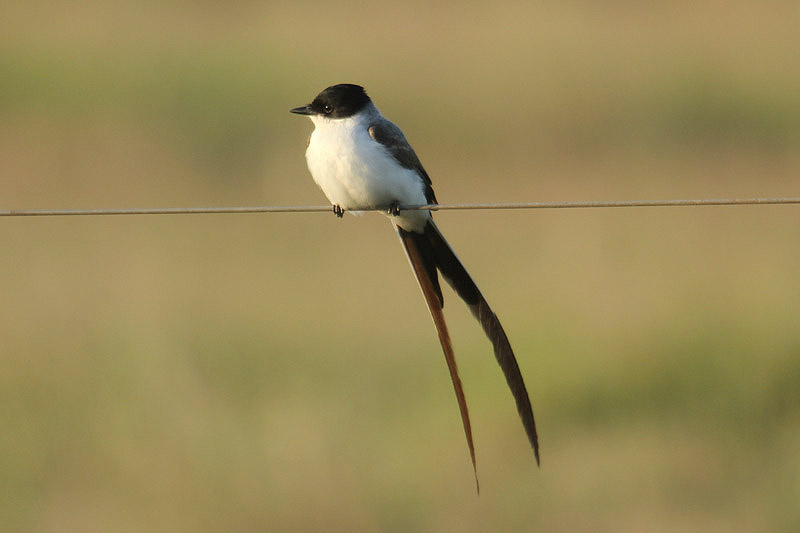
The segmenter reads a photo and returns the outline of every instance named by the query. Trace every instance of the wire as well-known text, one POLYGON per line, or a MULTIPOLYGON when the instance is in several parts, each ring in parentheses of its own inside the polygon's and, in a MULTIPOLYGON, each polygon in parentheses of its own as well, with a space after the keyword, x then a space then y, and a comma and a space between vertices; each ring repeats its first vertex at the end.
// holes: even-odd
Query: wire
MULTIPOLYGON (((800 204, 800 197, 779 197, 772 198, 702 199, 607 201, 543 202, 508 203, 444 204, 413 206, 400 206, 398 210, 428 210, 432 211, 451 210, 542 209, 638 207, 730 206, 800 204)), ((332 206, 236 206, 230 207, 146 208, 118 209, 80 209, 0 210, 0 217, 92 216, 125 215, 216 214, 315 212, 331 212, 332 206)), ((383 208, 364 207, 350 211, 387 211, 383 208)))
POLYGON ((732 199, 692 199, 658 200, 607 201, 543 202, 513 203, 454 204, 444 204, 424 206, 415 206, 401 207, 405 209, 456 210, 479 209, 529 209, 584 208, 635 207, 699 206, 752 205, 800 204, 800 197, 786 197, 784 198, 754 198, 732 199))
POLYGON ((108 215, 154 215, 177 214, 226 214, 249 213, 284 212, 328 212, 332 211, 332 206, 253 206, 251 207, 199 207, 177 208, 142 208, 120 209, 67 209, 45 210, 10 210, 0 211, 0 216, 33 216, 85 216, 108 215))

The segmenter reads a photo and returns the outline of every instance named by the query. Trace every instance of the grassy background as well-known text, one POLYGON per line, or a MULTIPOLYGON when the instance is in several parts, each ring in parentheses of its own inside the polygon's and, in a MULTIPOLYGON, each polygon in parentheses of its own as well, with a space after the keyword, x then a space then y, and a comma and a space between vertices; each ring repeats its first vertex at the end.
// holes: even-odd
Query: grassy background
MULTIPOLYGON (((12 219, 0 220, 0 529, 11 531, 513 530, 678 531, 797 530, 800 493, 800 211, 794 206, 445 213, 436 218, 504 321, 532 395, 542 442, 542 468, 537 470, 507 390, 480 330, 449 292, 447 311, 473 418, 482 494, 476 497, 455 401, 430 320, 389 224, 377 215, 339 220, 323 214, 12 219)), ((382 111, 404 129, 431 174, 441 202, 584 200, 797 195, 800 182, 800 79, 796 2, 525 2, 431 7, 429 3, 294 3, 120 2, 4 2, 0 15, 0 209, 324 203, 302 159, 311 124, 287 113, 333 82, 365 84, 382 111)))

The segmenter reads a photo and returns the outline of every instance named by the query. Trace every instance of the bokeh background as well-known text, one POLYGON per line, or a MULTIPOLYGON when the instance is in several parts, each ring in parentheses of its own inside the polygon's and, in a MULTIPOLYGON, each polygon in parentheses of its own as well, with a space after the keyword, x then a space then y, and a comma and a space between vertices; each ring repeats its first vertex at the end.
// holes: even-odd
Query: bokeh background
MULTIPOLYGON (((797 531, 800 519, 800 208, 776 206, 443 212, 436 219, 505 323, 532 396, 541 437, 542 467, 537 469, 506 386, 479 328, 449 291, 446 308, 473 419, 482 492, 477 497, 453 391, 430 319, 389 223, 378 214, 338 219, 328 214, 0 218, 0 528, 4 531, 500 531, 797 531)), ((306 169, 303 154, 311 123, 288 112, 334 82, 364 84, 386 116, 400 124, 426 165, 441 202, 480 202, 796 196, 800 191, 800 3, 787 1, 430 3, 426 2, 116 2, 5 1, 0 8, 0 209, 325 204, 306 169)))

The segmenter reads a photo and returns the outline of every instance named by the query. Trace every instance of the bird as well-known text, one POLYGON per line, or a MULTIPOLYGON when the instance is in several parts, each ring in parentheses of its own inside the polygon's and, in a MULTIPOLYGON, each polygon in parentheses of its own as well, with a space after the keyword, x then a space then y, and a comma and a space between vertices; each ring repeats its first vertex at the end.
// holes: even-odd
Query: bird
POLYGON ((477 487, 479 492, 476 457, 468 408, 443 312, 444 300, 439 279, 439 273, 466 304, 483 329, 493 347, 494 353, 516 403, 517 409, 538 466, 540 462, 538 437, 531 402, 516 358, 502 325, 473 280, 434 222, 430 209, 402 209, 403 206, 420 206, 437 204, 430 177, 400 128, 384 117, 361 85, 345 83, 330 86, 320 92, 310 104, 291 109, 291 113, 306 116, 313 122, 314 129, 310 136, 305 154, 307 165, 313 179, 331 203, 333 213, 340 218, 348 211, 383 210, 392 222, 422 293, 434 323, 455 391, 477 487))

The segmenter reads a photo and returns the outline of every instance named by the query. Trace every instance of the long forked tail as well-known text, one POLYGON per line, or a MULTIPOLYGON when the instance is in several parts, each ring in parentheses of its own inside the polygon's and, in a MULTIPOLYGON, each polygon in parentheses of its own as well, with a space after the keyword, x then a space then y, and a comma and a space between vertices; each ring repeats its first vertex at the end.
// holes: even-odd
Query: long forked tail
POLYGON ((468 306, 473 315, 479 322, 493 346, 495 356, 502 370, 516 403, 518 412, 535 455, 537 464, 539 464, 539 453, 538 438, 531 403, 517 362, 503 327, 468 273, 432 220, 427 223, 423 233, 409 232, 396 225, 397 231, 418 281, 436 327, 454 385, 472 461, 475 469, 475 456, 468 411, 457 369, 455 359, 443 314, 443 298, 438 279, 437 270, 468 306))

